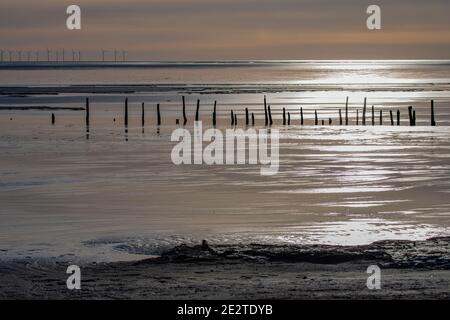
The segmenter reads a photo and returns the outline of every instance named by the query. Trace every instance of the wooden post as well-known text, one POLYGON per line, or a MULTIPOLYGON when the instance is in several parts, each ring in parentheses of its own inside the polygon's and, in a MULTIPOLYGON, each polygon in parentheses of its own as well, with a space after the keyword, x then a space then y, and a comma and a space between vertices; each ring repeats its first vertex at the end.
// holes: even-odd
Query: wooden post
POLYGON ((300 110, 301 124, 302 126, 304 124, 303 111, 301 106, 300 110))
POLYGON ((324 120, 322 118, 321 123, 323 127, 324 124, 324 120))
POLYGON ((379 121, 380 127, 383 123, 383 114, 381 109, 380 108, 379 117, 379 121))
POLYGON ((141 124, 143 128, 145 125, 145 106, 144 102, 142 102, 141 107, 141 124))
POLYGON ((233 110, 231 110, 231 125, 233 126, 234 125, 234 121, 235 117, 234 118, 233 110))
POLYGON ((286 111, 284 106, 283 109, 283 125, 286 125, 286 111))
POLYGON ((90 107, 89 98, 86 98, 86 126, 89 126, 90 122, 90 107))
POLYGON ((413 125, 416 126, 416 112, 417 111, 413 110, 413 125))
POLYGON ((362 125, 366 125, 366 110, 367 98, 364 98, 363 114, 362 115, 362 125))
POLYGON ((348 102, 349 98, 348 95, 346 99, 345 114, 345 125, 348 125, 349 121, 348 123, 348 102))
POLYGON ((197 99, 197 105, 196 112, 195 121, 199 121, 199 113, 200 101, 201 100, 197 99))
POLYGON ((265 126, 268 126, 268 114, 266 100, 266 96, 264 96, 264 103, 265 119, 265 126))
POLYGON ((126 98, 125 101, 125 109, 124 120, 124 124, 127 128, 128 124, 128 98, 126 98))
POLYGON ((372 106, 372 126, 376 125, 375 124, 375 115, 374 106, 372 106))
POLYGON ((217 103, 218 102, 214 101, 214 105, 213 118, 213 125, 215 128, 216 124, 216 107, 217 103))
POLYGON ((318 125, 318 119, 317 110, 315 110, 315 125, 318 125))
POLYGON ((288 125, 290 125, 290 118, 291 120, 290 116, 290 112, 288 112, 288 125))
POLYGON ((246 126, 250 125, 249 124, 249 115, 248 108, 245 108, 246 123, 246 126))
POLYGON ((339 124, 342 125, 343 124, 342 119, 342 113, 340 108, 339 111, 339 124))
POLYGON ((51 115, 51 122, 53 126, 55 123, 55 116, 53 112, 51 115))
POLYGON ((394 121, 393 114, 392 110, 390 110, 390 115, 391 125, 393 126, 394 125, 394 121))
POLYGON ((160 108, 160 104, 157 104, 157 125, 159 126, 161 125, 161 121, 160 108))
POLYGON ((356 117, 356 125, 359 125, 359 110, 357 110, 356 117))
POLYGON ((185 104, 185 98, 186 97, 182 96, 183 112, 183 125, 186 125, 187 121, 185 104))
POLYGON ((255 119, 253 111, 252 113, 252 126, 256 125, 255 124, 255 119))
POLYGON ((401 125, 400 124, 400 110, 397 110, 397 126, 401 125))
POLYGON ((409 106, 408 109, 408 113, 410 126, 413 126, 413 119, 412 110, 412 106, 409 106))
POLYGON ((329 125, 333 124, 332 123, 332 119, 330 117, 328 123, 329 121, 329 125))
POLYGON ((236 126, 238 124, 237 121, 237 114, 234 114, 234 125, 236 126))
POLYGON ((273 123, 272 118, 271 109, 269 104, 268 107, 268 112, 269 120, 269 124, 271 127, 273 123))
POLYGON ((434 107, 434 100, 431 100, 431 126, 436 126, 435 118, 434 107))

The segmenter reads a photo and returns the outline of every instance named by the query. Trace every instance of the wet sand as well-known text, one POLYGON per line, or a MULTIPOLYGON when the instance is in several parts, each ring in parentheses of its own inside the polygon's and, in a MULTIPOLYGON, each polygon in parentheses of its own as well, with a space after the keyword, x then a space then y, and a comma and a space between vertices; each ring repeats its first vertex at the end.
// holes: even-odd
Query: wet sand
POLYGON ((160 257, 130 262, 118 262, 81 265, 82 275, 81 290, 70 291, 65 287, 67 262, 48 259, 28 259, 9 262, 0 261, 0 299, 7 299, 275 299, 450 299, 450 238, 436 238, 421 242, 401 241, 383 241, 364 246, 301 246, 223 245, 219 246, 199 245, 193 246, 181 245, 165 252, 160 257), (381 269, 381 290, 369 290, 366 285, 368 275, 366 271, 369 265, 378 265, 381 269))

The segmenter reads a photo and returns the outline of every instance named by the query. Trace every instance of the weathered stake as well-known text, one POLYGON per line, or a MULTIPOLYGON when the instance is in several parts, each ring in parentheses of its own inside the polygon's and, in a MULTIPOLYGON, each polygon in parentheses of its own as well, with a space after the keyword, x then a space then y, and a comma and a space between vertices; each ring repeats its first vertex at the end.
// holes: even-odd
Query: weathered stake
POLYGON ((383 114, 381 109, 380 108, 379 117, 379 124, 382 125, 383 123, 383 114))
POLYGON ((348 102, 349 98, 348 95, 346 99, 345 114, 345 125, 348 125, 349 121, 348 123, 348 102))
POLYGON ((187 121, 186 112, 185 102, 185 98, 186 97, 182 96, 183 112, 183 125, 186 125, 187 121))
POLYGON ((124 120, 124 124, 127 128, 128 124, 128 98, 126 98, 125 101, 125 109, 124 120))
POLYGON ((255 119, 253 111, 252 113, 252 126, 256 125, 255 124, 255 119))
POLYGON ((431 100, 431 126, 436 126, 435 118, 434 107, 434 100, 431 100))
POLYGON ((201 100, 197 99, 197 105, 196 112, 195 121, 199 121, 199 113, 200 101, 201 100))
POLYGON ((392 110, 390 110, 390 115, 391 125, 393 126, 394 125, 394 121, 393 114, 392 110))
POLYGON ((303 113, 302 106, 300 109, 301 124, 302 126, 304 124, 303 113))
POLYGON ((359 125, 359 110, 357 110, 356 117, 356 125, 359 125))
POLYGON ((232 127, 234 124, 235 116, 234 118, 233 110, 231 110, 231 123, 232 127))
POLYGON ((249 124, 249 115, 248 108, 245 108, 246 123, 246 126, 250 125, 249 124))
POLYGON ((315 110, 315 125, 318 125, 318 119, 317 110, 315 110))
POLYGON ((397 126, 401 125, 400 124, 400 110, 397 110, 397 126))
POLYGON ((90 120, 90 107, 89 98, 86 98, 86 126, 89 126, 90 120))
POLYGON ((362 115, 362 125, 366 125, 366 110, 367 98, 364 98, 363 114, 362 115))
POLYGON ((410 126, 413 126, 413 119, 412 110, 412 106, 409 106, 408 109, 408 113, 410 126))
POLYGON ((339 111, 339 124, 342 125, 343 124, 342 119, 342 113, 340 108, 339 111))
POLYGON ((157 104, 157 125, 159 126, 161 125, 161 121, 160 108, 160 104, 157 104))
POLYGON ((269 121, 269 125, 272 126, 273 122, 272 117, 270 105, 268 105, 268 109, 269 121))
POLYGON ((375 124, 375 115, 374 106, 372 106, 372 126, 376 125, 375 124))
POLYGON ((286 125, 286 111, 284 107, 283 108, 283 125, 286 125))
POLYGON ((291 121, 290 112, 288 112, 288 113, 288 124, 289 126, 291 121))
POLYGON ((53 112, 51 115, 51 122, 53 126, 55 123, 55 116, 53 112))
POLYGON ((216 126, 216 107, 217 103, 218 102, 214 101, 214 105, 213 118, 213 126, 216 126))
POLYGON ((141 124, 143 128, 145 125, 145 106, 144 102, 142 102, 141 107, 141 124))
POLYGON ((264 96, 264 104, 265 120, 265 126, 268 126, 268 113, 266 101, 266 96, 264 96))

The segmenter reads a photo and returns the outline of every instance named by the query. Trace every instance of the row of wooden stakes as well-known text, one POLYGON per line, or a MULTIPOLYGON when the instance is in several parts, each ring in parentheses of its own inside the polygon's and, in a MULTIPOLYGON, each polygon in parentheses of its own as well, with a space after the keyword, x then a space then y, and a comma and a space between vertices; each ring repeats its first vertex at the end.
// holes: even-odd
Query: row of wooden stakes
MULTIPOLYGON (((265 95, 264 97, 264 104, 265 126, 272 126, 273 122, 271 108, 267 103, 265 95)), ((342 110, 339 108, 339 125, 349 125, 349 119, 348 96, 346 101, 344 118, 342 115, 342 110)), ((411 105, 408 108, 409 123, 411 127, 416 125, 416 112, 411 105)), ((255 117, 253 111, 250 116, 248 108, 245 108, 245 124, 255 126, 255 117)), ((396 110, 396 119, 394 119, 393 111, 390 109, 390 125, 400 125, 400 110, 396 110)), ((283 125, 291 125, 291 114, 283 106, 283 125)), ((86 98, 85 117, 86 115, 86 126, 89 127, 90 121, 90 105, 89 98, 86 98)), ((361 117, 361 124, 366 126, 367 98, 365 98, 361 117)), ((182 100, 182 105, 183 125, 187 125, 186 107, 185 98, 183 95, 182 100)), ((128 98, 125 99, 124 122, 125 127, 128 127, 128 98)), ((436 126, 434 107, 434 100, 431 100, 431 126, 436 126)), ((217 123, 217 103, 215 100, 213 110, 212 121, 214 127, 217 123)), ((238 123, 237 114, 231 109, 231 125, 235 127, 238 123)), ((141 103, 141 125, 145 126, 145 104, 141 103)), ((160 104, 157 104, 157 125, 161 126, 161 117, 160 104)), ((195 117, 195 121, 199 121, 200 100, 198 98, 195 117)), ((375 126, 375 109, 372 105, 371 114, 371 124, 375 126)), ((383 126, 383 111, 379 109, 379 124, 383 126)), ((301 106, 300 111, 300 124, 304 125, 303 109, 301 106)), ((317 110, 314 111, 315 117, 314 124, 319 126, 319 120, 317 110)), ((359 111, 357 108, 356 113, 356 125, 359 125, 360 119, 359 111)), ((55 116, 52 112, 51 117, 52 124, 55 124, 55 116)), ((327 124, 332 125, 333 121, 330 117, 327 124)), ((322 119, 320 124, 325 125, 325 120, 322 119)), ((180 123, 179 119, 176 119, 176 124, 180 123)))

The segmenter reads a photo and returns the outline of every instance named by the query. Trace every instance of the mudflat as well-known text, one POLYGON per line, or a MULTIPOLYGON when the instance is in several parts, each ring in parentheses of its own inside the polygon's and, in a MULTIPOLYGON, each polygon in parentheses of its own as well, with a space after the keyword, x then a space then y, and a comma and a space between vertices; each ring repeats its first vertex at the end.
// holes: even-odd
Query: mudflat
POLYGON ((277 246, 252 244, 248 245, 217 245, 211 246, 206 243, 194 246, 180 245, 164 252, 159 257, 130 262, 90 263, 81 266, 81 290, 68 290, 66 286, 66 275, 67 262, 50 259, 39 259, 33 258, 0 262, 0 299, 195 299, 415 299, 450 299, 450 237, 444 237, 420 241, 382 241, 362 246, 338 246, 316 245, 293 246, 289 245, 277 246), (369 290, 367 286, 367 268, 371 265, 378 265, 381 269, 381 290, 369 290))

